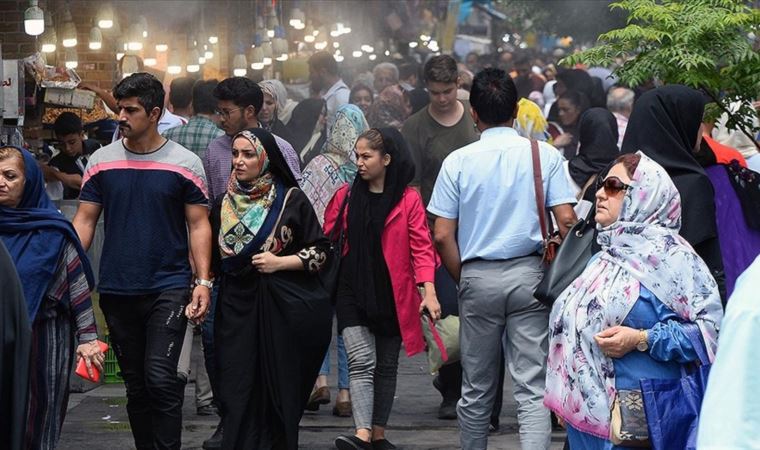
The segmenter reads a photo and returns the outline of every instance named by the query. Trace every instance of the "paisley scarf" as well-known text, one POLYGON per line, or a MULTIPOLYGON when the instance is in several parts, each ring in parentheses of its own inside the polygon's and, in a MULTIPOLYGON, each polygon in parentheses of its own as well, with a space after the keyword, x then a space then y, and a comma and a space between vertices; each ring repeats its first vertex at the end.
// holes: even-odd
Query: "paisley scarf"
POLYGON ((222 201, 221 212, 221 224, 219 236, 219 243, 222 259, 242 254, 252 242, 264 223, 276 198, 277 192, 272 174, 269 170, 269 159, 268 154, 261 140, 246 129, 233 138, 233 143, 238 137, 243 137, 250 141, 258 156, 258 162, 259 176, 249 184, 238 181, 233 171, 228 181, 227 192, 222 201))
POLYGON ((550 343, 544 404, 578 430, 606 439, 609 435, 610 407, 616 393, 613 361, 602 353, 593 338, 599 332, 622 323, 639 297, 640 286, 644 286, 686 323, 697 323, 710 359, 714 358, 722 309, 716 283, 705 263, 679 234, 681 219, 681 203, 679 193, 664 168, 640 152, 641 160, 632 178, 631 188, 626 191, 618 221, 606 227, 598 226, 598 241, 602 248, 601 253, 561 295, 554 304, 550 318, 550 343))

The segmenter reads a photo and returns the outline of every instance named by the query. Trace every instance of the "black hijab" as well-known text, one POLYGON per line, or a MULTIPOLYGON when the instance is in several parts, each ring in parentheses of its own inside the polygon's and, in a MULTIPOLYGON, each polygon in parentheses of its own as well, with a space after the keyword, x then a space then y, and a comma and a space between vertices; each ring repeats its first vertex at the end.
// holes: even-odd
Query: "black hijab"
MULTIPOLYGON (((356 269, 352 287, 358 304, 366 313, 369 318, 380 317, 387 317, 393 313, 387 309, 394 306, 376 300, 374 282, 375 278, 371 272, 371 254, 372 244, 381 241, 383 228, 373 227, 370 212, 370 197, 369 184, 357 174, 350 192, 347 235, 349 246, 348 264, 356 269)), ((382 136, 384 152, 392 158, 386 169, 385 181, 379 208, 381 217, 387 218, 391 211, 401 200, 405 190, 414 177, 415 167, 405 140, 399 131, 393 127, 376 129, 382 136)))
POLYGON ((569 172, 572 178, 579 187, 583 188, 590 178, 600 172, 620 154, 617 146, 618 134, 617 122, 613 114, 603 108, 592 108, 583 113, 579 121, 578 130, 580 147, 577 155, 569 159, 569 172))
POLYGON ((315 126, 326 102, 322 99, 309 98, 302 101, 294 108, 289 122, 287 126, 289 132, 292 139, 290 142, 295 150, 299 155, 312 136, 315 126))
POLYGON ((287 188, 299 186, 287 162, 272 133, 262 128, 251 128, 247 130, 259 139, 266 150, 270 165, 270 170, 276 178, 284 184, 287 188))
POLYGON ((625 153, 632 153, 640 150, 659 164, 667 171, 680 193, 682 202, 682 225, 680 233, 693 247, 717 235, 715 216, 714 191, 709 179, 695 157, 693 153, 704 110, 704 101, 702 95, 696 90, 680 85, 669 85, 645 92, 636 103, 629 120, 621 151, 625 153))

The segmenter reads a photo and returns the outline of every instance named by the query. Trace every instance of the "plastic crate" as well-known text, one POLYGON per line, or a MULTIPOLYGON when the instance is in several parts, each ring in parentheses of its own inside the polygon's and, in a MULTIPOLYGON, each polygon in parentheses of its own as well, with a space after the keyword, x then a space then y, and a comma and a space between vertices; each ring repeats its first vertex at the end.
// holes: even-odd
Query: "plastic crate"
POLYGON ((107 384, 114 384, 123 383, 123 380, 118 362, 110 340, 110 335, 105 335, 105 342, 110 346, 105 356, 104 369, 104 382, 107 384))

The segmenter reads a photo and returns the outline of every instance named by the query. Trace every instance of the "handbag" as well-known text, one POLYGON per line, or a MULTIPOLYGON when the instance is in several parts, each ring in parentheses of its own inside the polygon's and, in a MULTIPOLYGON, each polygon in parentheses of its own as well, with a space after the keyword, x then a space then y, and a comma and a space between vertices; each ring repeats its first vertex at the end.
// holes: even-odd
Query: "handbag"
POLYGON ((588 214, 571 228, 566 235, 561 246, 557 250, 554 260, 547 269, 541 281, 534 291, 534 297, 540 302, 551 309, 552 305, 563 291, 581 274, 594 253, 593 247, 596 239, 595 207, 592 207, 588 214))
POLYGON ((427 345, 427 353, 430 371, 431 375, 435 373, 443 366, 460 360, 459 331, 460 322, 458 316, 450 315, 434 323, 428 314, 423 314, 421 318, 423 334, 427 345))
POLYGON ((760 230, 760 174, 749 169, 740 166, 737 161, 733 161, 726 166, 730 181, 739 199, 746 222, 749 227, 756 230, 760 230))
POLYGON ((635 447, 650 448, 650 443, 648 438, 647 419, 645 413, 641 390, 619 390, 616 395, 611 412, 610 425, 610 441, 615 445, 629 447, 635 447))
POLYGON ((552 221, 547 221, 547 214, 545 206, 545 201, 538 143, 535 139, 531 139, 531 149, 535 195, 543 245, 543 261, 545 265, 550 264, 555 258, 557 249, 560 245, 562 241, 559 232, 554 230, 552 221))
POLYGON ((644 379, 640 381, 650 440, 653 449, 657 450, 676 449, 696 449, 697 430, 700 410, 706 388, 711 365, 707 356, 698 327, 692 323, 684 326, 686 334, 699 357, 699 366, 691 373, 687 373, 683 365, 681 369, 682 377, 678 379, 644 379))
POLYGON ((340 266, 345 238, 344 221, 343 217, 348 203, 349 193, 347 193, 340 208, 335 224, 328 237, 330 243, 327 261, 323 268, 319 272, 319 278, 322 285, 329 295, 333 304, 335 304, 337 291, 340 266))

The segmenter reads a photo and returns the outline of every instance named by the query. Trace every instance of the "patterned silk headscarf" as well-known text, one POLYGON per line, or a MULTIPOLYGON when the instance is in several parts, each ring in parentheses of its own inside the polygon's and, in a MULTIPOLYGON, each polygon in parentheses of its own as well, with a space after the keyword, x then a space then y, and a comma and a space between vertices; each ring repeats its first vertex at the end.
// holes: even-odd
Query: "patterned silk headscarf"
POLYGON ((348 104, 340 106, 336 113, 336 119, 322 153, 309 162, 302 172, 302 189, 314 208, 320 223, 324 222, 324 210, 336 191, 343 185, 353 180, 357 171, 354 153, 354 149, 358 136, 369 128, 366 120, 360 108, 352 104, 348 104))
POLYGON ((233 144, 237 138, 242 137, 250 141, 258 155, 258 162, 259 176, 250 183, 240 183, 233 172, 229 178, 227 192, 223 199, 221 207, 221 226, 219 236, 219 243, 222 259, 239 254, 251 243, 264 222, 275 199, 276 193, 273 176, 269 169, 270 163, 265 147, 259 139, 249 131, 244 130, 233 138, 233 144))
POLYGON ((550 343, 544 404, 578 430, 606 439, 609 437, 610 408, 616 392, 613 361, 602 353, 594 339, 599 332, 622 323, 639 297, 640 286, 644 286, 686 323, 696 323, 700 329, 708 355, 712 361, 716 350, 718 330, 723 313, 716 283, 705 263, 685 240, 678 235, 681 222, 681 203, 678 191, 664 169, 639 151, 641 159, 632 178, 631 188, 626 191, 618 221, 606 227, 598 227, 598 241, 602 248, 601 253, 561 295, 554 304, 550 318, 550 343))

